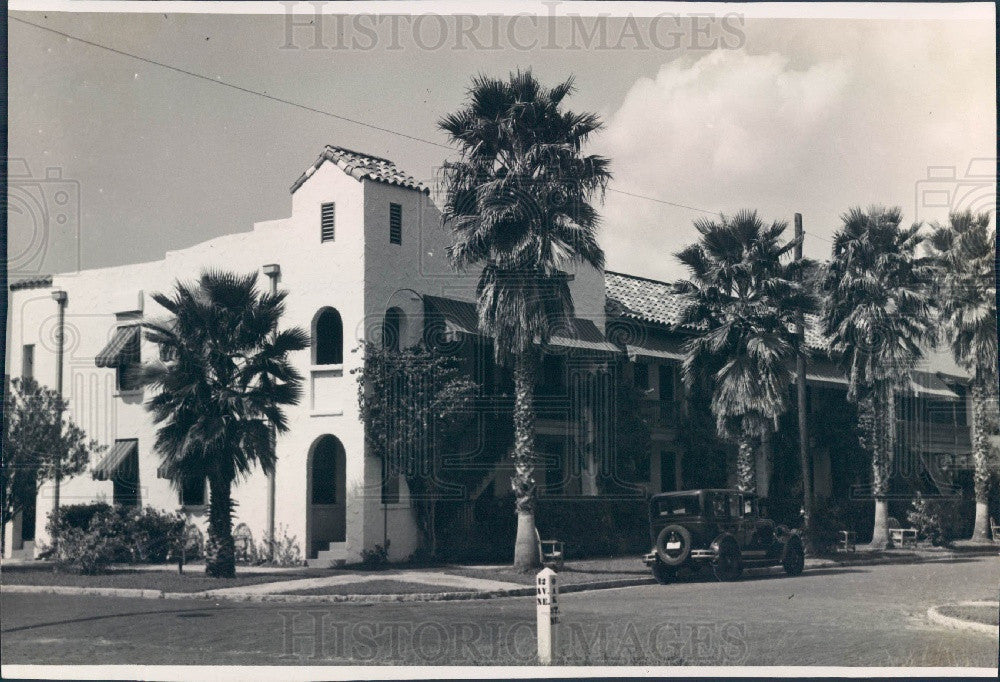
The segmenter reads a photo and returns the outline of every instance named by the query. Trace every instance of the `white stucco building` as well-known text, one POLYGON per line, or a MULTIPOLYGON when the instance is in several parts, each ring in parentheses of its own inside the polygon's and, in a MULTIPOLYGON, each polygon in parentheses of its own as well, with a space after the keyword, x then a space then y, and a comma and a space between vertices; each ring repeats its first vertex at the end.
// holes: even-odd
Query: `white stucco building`
MULTIPOLYGON (((294 537, 309 561, 359 561, 362 551, 390 541, 389 559, 400 562, 416 551, 419 536, 404 479, 384 481, 381 461, 366 450, 358 409, 356 371, 361 367, 360 341, 380 341, 388 324, 403 347, 418 342, 432 316, 442 317, 448 333, 476 337, 474 298, 478 272, 454 273, 445 250, 452 240, 426 188, 387 160, 331 146, 292 184, 292 215, 169 253, 161 260, 20 281, 10 287, 7 372, 56 388, 61 291, 65 294, 61 385, 73 420, 109 449, 81 475, 61 482, 61 505, 104 500, 182 511, 198 526, 207 526, 207 493, 202 482, 177 490, 158 473, 160 458, 153 448, 156 428, 143 404, 150 391, 128 385, 127 364, 155 357, 160 350, 140 337, 136 324, 166 315, 150 294, 170 291, 177 280, 195 279, 206 268, 259 273, 262 287, 272 284, 288 292, 282 327, 300 326, 311 332, 312 348, 292 354, 292 361, 305 379, 303 400, 287 410, 290 432, 278 438, 273 508, 269 501, 269 479, 258 469, 234 488, 234 525, 246 524, 256 541, 264 537, 273 523, 278 537, 294 537)), ((726 482, 706 473, 708 459, 727 455, 681 438, 685 398, 678 372, 684 329, 680 322, 681 303, 667 283, 579 266, 569 272, 576 317, 554 335, 553 346, 575 351, 550 354, 543 364, 536 434, 547 463, 537 472, 541 489, 576 498, 597 496, 599 470, 608 460, 607 402, 593 389, 581 404, 567 376, 587 376, 594 366, 613 366, 643 394, 642 412, 650 418, 651 438, 647 477, 639 486, 653 492, 726 482)), ((913 382, 913 395, 945 405, 934 412, 940 424, 923 416, 900 421, 921 426, 911 440, 920 454, 968 457, 969 443, 961 376, 923 371, 913 382)), ((53 502, 51 482, 39 492, 34 518, 17 518, 7 529, 4 555, 30 554, 47 541, 44 527, 53 502)), ((819 496, 832 496, 863 480, 863 473, 846 466, 825 442, 812 444, 815 488, 819 496)), ((829 362, 816 362, 807 374, 815 413, 842 402, 846 381, 829 362)), ((471 497, 509 493, 509 463, 501 462, 476 485, 471 497)), ((758 463, 759 492, 766 497, 772 465, 764 453, 758 463)), ((806 341, 821 351, 825 343, 811 327, 806 341)))
MULTIPOLYGON (((219 268, 236 272, 257 271, 264 287, 272 276, 288 294, 282 326, 301 326, 313 334, 312 349, 293 354, 293 363, 305 378, 305 394, 299 405, 286 409, 291 432, 278 438, 274 516, 275 532, 297 538, 305 554, 325 560, 358 560, 361 550, 391 539, 390 560, 405 559, 415 550, 416 535, 404 480, 387 495, 392 502, 384 504, 380 460, 366 455, 358 408, 355 370, 362 365, 359 341, 380 338, 388 311, 405 345, 420 339, 425 294, 460 301, 473 301, 477 272, 455 274, 445 254, 450 239, 425 186, 399 171, 391 161, 329 146, 292 186, 292 212, 287 218, 256 223, 251 231, 234 233, 166 254, 162 260, 21 281, 10 286, 8 373, 12 376, 30 375, 43 384, 56 387, 59 307, 52 292, 66 292, 63 388, 72 419, 109 450, 82 475, 61 482, 61 505, 100 500, 134 500, 128 468, 134 467, 139 504, 170 510, 181 507, 199 526, 207 525, 207 492, 195 489, 180 493, 158 475, 159 457, 154 451, 155 427, 143 405, 149 391, 122 384, 126 373, 118 371, 137 349, 139 360, 152 358, 159 350, 140 336, 136 323, 166 315, 149 294, 170 291, 176 280, 195 279, 204 269, 219 268), (331 480, 314 480, 314 472, 331 480)), ((256 539, 264 536, 269 524, 268 479, 259 470, 234 488, 234 525, 246 523, 256 539)), ((572 285, 581 312, 603 324, 603 284, 601 273, 579 273, 572 285)), ((46 543, 45 522, 53 504, 51 483, 39 493, 33 547, 46 543)), ((18 519, 8 531, 5 554, 32 549, 18 519)))

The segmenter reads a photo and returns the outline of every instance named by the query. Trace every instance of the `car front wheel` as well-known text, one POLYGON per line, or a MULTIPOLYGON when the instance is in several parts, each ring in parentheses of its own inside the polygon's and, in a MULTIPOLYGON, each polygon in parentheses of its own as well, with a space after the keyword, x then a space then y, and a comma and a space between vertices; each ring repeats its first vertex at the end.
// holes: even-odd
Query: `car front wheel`
POLYGON ((782 563, 784 569, 787 575, 794 576, 801 574, 804 568, 804 552, 800 543, 795 543, 787 548, 784 559, 782 563))
POLYGON ((741 575, 743 570, 742 565, 739 548, 736 544, 727 542, 723 544, 719 547, 718 553, 712 565, 717 578, 722 581, 736 581, 741 575))

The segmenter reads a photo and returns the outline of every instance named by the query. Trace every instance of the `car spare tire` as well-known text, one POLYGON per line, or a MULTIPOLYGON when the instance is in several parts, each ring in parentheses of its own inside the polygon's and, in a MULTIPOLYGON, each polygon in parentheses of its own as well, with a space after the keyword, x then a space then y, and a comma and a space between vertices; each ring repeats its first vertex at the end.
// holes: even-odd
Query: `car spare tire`
POLYGON ((679 566, 685 562, 690 555, 692 547, 692 538, 690 532, 681 525, 671 524, 661 530, 656 539, 655 550, 660 561, 667 566, 679 566))

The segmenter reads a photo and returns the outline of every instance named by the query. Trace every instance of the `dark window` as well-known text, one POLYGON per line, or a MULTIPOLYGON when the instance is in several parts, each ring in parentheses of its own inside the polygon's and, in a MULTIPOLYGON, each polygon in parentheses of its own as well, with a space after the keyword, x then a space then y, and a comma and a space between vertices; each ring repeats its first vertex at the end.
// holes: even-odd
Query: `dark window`
POLYGON ((337 439, 331 436, 324 436, 314 445, 311 475, 311 500, 314 505, 329 505, 337 503, 338 476, 343 476, 344 457, 342 447, 337 439))
POLYGON ((661 492, 671 492, 676 490, 676 452, 663 450, 660 454, 660 468, 661 492))
POLYGON ((321 242, 335 241, 335 204, 331 202, 321 204, 321 242))
POLYGON ((565 357, 557 355, 544 355, 542 362, 542 384, 540 393, 548 395, 563 392, 566 386, 566 366, 565 357))
POLYGON ((193 476, 187 477, 182 481, 180 493, 180 504, 184 506, 200 506, 206 504, 206 480, 202 477, 193 476))
POLYGON ((634 386, 638 389, 644 391, 648 390, 649 386, 649 366, 644 363, 636 362, 633 366, 633 378, 634 386))
POLYGON ((128 343, 128 345, 122 354, 120 362, 116 367, 116 385, 118 391, 134 391, 141 388, 140 377, 141 353, 140 334, 136 333, 128 343))
POLYGON ((390 203, 389 208, 390 236, 390 243, 395 244, 401 244, 402 218, 402 208, 400 204, 390 203))
POLYGON ((672 364, 659 366, 659 399, 662 401, 674 401, 674 368, 672 364))
POLYGON ((395 504, 399 502, 400 498, 400 478, 399 474, 392 465, 383 457, 381 467, 381 474, 382 478, 381 485, 381 495, 380 499, 382 504, 395 504))
POLYGON ((22 370, 21 374, 24 379, 33 379, 34 375, 34 353, 35 347, 33 344, 23 345, 22 356, 22 370))
POLYGON ((699 496, 696 494, 688 494, 686 495, 673 495, 659 500, 658 505, 659 516, 696 516, 700 514, 700 509, 699 496))
MULTIPOLYGON (((139 485, 138 456, 136 450, 116 469, 113 478, 113 501, 114 505, 135 506, 139 504, 139 485)), ((127 441, 116 441, 118 443, 127 441)))
POLYGON ((338 311, 333 308, 325 308, 316 316, 313 328, 313 364, 318 365, 338 365, 343 363, 343 329, 341 317, 338 311))

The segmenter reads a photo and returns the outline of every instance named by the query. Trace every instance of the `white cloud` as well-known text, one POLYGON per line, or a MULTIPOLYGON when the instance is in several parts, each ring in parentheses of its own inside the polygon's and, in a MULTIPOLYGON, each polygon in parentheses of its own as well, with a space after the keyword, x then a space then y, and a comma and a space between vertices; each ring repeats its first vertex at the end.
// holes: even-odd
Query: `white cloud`
MULTIPOLYGON (((790 220, 795 211, 805 214, 808 256, 825 257, 840 213, 851 205, 876 202, 901 205, 909 218, 914 214, 914 186, 930 165, 967 164, 969 159, 992 148, 995 114, 992 27, 867 25, 846 27, 812 25, 796 33, 774 24, 748 33, 748 51, 719 50, 694 61, 680 59, 662 66, 655 77, 638 79, 607 121, 607 129, 594 146, 612 159, 616 187, 686 205, 729 212, 745 207, 757 208, 765 218, 790 220)), ((610 192, 605 203, 603 240, 611 268, 670 279, 683 274, 671 254, 695 237, 691 221, 703 214, 610 192)))

